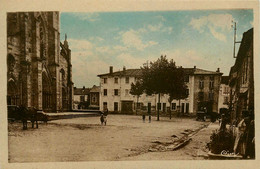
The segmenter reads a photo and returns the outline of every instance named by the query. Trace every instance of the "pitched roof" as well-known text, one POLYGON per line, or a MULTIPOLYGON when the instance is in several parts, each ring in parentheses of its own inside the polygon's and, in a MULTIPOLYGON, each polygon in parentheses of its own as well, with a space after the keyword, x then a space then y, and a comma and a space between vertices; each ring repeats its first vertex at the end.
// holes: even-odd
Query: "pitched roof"
POLYGON ((94 85, 90 90, 90 93, 99 92, 100 92, 100 86, 98 86, 94 85))
MULTIPOLYGON (((102 74, 98 75, 98 77, 107 76, 125 76, 136 77, 141 76, 142 72, 142 70, 140 69, 126 69, 128 70, 118 71, 111 73, 102 74)), ((206 74, 217 74, 221 75, 224 73, 214 71, 210 71, 196 68, 184 68, 184 71, 188 74, 195 74, 199 75, 206 74)))
POLYGON ((74 95, 86 95, 90 93, 90 89, 88 88, 83 88, 85 87, 81 88, 78 88, 74 87, 74 95))
POLYGON ((141 69, 126 69, 128 70, 118 71, 111 73, 102 74, 98 75, 99 77, 106 76, 132 76, 130 77, 136 76, 140 76, 142 72, 141 69))
POLYGON ((196 68, 194 72, 194 74, 211 74, 209 75, 215 74, 215 75, 219 74, 223 74, 224 73, 214 71, 210 71, 196 68))

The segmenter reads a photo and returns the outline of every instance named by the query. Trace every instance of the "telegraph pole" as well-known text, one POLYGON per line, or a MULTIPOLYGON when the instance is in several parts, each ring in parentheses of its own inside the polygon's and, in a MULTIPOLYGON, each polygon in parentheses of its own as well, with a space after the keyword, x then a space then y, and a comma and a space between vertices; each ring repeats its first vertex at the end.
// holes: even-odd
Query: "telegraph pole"
POLYGON ((233 58, 236 58, 235 51, 236 42, 237 43, 241 43, 241 41, 236 41, 236 22, 232 20, 232 24, 233 23, 231 27, 235 28, 234 29, 234 41, 233 54, 233 58))

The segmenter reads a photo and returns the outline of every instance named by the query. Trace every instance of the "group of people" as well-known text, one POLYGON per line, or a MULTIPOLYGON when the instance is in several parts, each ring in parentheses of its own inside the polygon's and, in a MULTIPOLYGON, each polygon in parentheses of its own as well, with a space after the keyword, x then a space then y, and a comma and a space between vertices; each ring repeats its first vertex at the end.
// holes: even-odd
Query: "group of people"
MULTIPOLYGON (((238 154, 242 156, 242 157, 246 159, 248 158, 252 159, 255 158, 255 131, 254 116, 254 112, 252 111, 244 110, 243 112, 242 110, 242 115, 241 120, 233 122, 230 126, 235 129, 231 131, 233 131, 234 139, 234 145, 233 150, 234 154, 238 154)), ((223 114, 222 113, 221 118, 220 132, 226 130, 226 126, 230 121, 227 114, 223 114)))
POLYGON ((242 118, 240 122, 238 123, 237 127, 236 136, 234 144, 234 153, 238 153, 244 157, 242 158, 255 158, 255 133, 254 116, 254 112, 252 111, 242 111, 242 118))

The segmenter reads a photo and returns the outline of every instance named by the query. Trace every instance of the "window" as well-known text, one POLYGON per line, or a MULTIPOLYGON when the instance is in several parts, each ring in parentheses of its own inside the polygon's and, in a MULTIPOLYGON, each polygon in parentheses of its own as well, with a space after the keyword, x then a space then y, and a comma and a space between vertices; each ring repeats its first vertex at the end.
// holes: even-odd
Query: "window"
POLYGON ((186 113, 189 113, 189 103, 186 103, 186 113))
POLYGON ((210 89, 213 89, 214 87, 214 81, 210 81, 209 86, 210 89))
POLYGON ((163 111, 165 114, 166 110, 166 103, 163 103, 163 111))
POLYGON ((201 80, 199 82, 199 88, 202 89, 204 88, 204 82, 205 81, 201 80))
POLYGON ((114 111, 118 111, 118 102, 114 102, 114 111))
POLYGON ((161 110, 161 103, 157 103, 157 110, 161 110))
POLYGON ((116 83, 117 85, 118 81, 118 78, 116 78, 118 77, 114 78, 114 83, 116 83))
POLYGON ((114 89, 114 95, 117 96, 119 95, 118 90, 119 89, 114 89))
POLYGON ((61 72, 61 76, 62 82, 65 82, 65 73, 64 69, 61 69, 60 72, 61 72))
POLYGON ((80 101, 83 102, 85 101, 85 96, 83 95, 84 96, 80 96, 80 101))
POLYGON ((107 78, 104 78, 104 84, 108 83, 107 82, 107 78))
POLYGON ((173 106, 171 106, 172 110, 176 110, 176 103, 172 103, 171 105, 173 106))
POLYGON ((103 110, 106 110, 107 108, 107 102, 103 102, 103 110))
POLYGON ((210 93, 209 91, 209 99, 210 101, 214 100, 214 94, 212 90, 210 93))
POLYGON ((129 94, 129 89, 125 89, 125 96, 128 96, 129 94))
POLYGON ((224 103, 222 104, 228 104, 228 97, 224 97, 224 103))
POLYGON ((46 51, 45 40, 44 30, 42 24, 40 27, 40 57, 44 59, 46 55, 46 51))
POLYGON ((107 96, 107 89, 104 89, 104 96, 107 96))
POLYGON ((95 103, 96 101, 96 97, 94 95, 92 98, 92 102, 95 103))
POLYGON ((229 88, 228 87, 224 87, 224 94, 228 94, 229 92, 229 88))
POLYGON ((128 84, 129 82, 129 77, 126 77, 125 79, 125 83, 128 84))
POLYGON ((186 75, 184 78, 185 83, 186 82, 189 82, 189 75, 186 75))
POLYGON ((210 76, 209 88, 212 89, 214 88, 214 76, 210 76))
POLYGON ((181 112, 184 113, 184 110, 185 106, 184 108, 185 104, 186 103, 182 103, 181 106, 181 112))
POLYGON ((214 81, 214 76, 210 76, 210 80, 213 81, 214 81))
POLYGON ((199 84, 199 88, 202 89, 204 88, 204 76, 200 76, 199 79, 200 77, 199 84))
POLYGON ((186 94, 189 95, 189 89, 186 89, 186 94))

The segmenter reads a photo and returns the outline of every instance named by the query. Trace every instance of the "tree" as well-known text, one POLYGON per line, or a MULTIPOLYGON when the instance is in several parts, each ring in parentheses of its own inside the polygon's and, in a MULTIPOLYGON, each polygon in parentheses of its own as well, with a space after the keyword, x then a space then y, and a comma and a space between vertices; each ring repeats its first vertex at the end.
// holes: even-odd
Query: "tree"
MULTIPOLYGON (((185 80, 184 80, 187 75, 186 76, 184 69, 182 67, 178 67, 172 72, 167 72, 169 73, 168 86, 168 93, 169 97, 168 101, 171 103, 173 99, 179 100, 179 109, 180 107, 180 100, 188 97, 187 86, 185 83, 185 80)), ((171 115, 170 113, 170 117, 171 119, 171 115)), ((180 109, 179 110, 180 112, 180 109)))
MULTIPOLYGON (((150 62, 150 65, 147 64, 142 67, 141 66, 142 72, 142 76, 141 76, 143 88, 145 93, 149 95, 154 94, 158 94, 158 105, 160 105, 160 94, 168 94, 169 96, 169 102, 170 102, 174 99, 179 99, 179 100, 187 97, 186 91, 187 87, 184 82, 184 71, 182 67, 178 67, 176 66, 174 61, 173 60, 167 61, 169 60, 165 56, 161 56, 158 60, 154 62, 150 62)), ((159 122, 159 106, 157 106, 157 119, 159 122)))
POLYGON ((136 111, 136 116, 137 114, 137 107, 139 99, 139 98, 143 93, 143 87, 142 83, 138 80, 135 84, 133 83, 132 82, 131 87, 130 94, 137 96, 137 100, 136 111))

